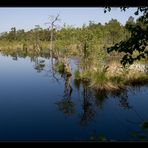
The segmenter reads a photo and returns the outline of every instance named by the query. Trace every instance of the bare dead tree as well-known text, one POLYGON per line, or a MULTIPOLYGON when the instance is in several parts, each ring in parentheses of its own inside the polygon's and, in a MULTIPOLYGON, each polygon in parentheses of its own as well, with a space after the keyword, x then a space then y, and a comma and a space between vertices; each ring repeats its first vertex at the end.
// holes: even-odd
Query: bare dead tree
POLYGON ((49 21, 50 22, 44 23, 49 25, 48 29, 50 30, 50 55, 51 59, 52 73, 54 78, 56 78, 57 82, 58 80, 55 76, 55 71, 53 65, 53 54, 54 46, 53 42, 54 36, 54 28, 56 30, 58 26, 57 27, 56 22, 60 21, 59 16, 61 15, 57 14, 56 16, 52 15, 49 16, 49 21))
POLYGON ((54 33, 54 29, 58 28, 56 27, 58 26, 54 24, 58 21, 60 21, 59 16, 61 15, 57 14, 56 16, 52 16, 54 15, 49 16, 49 22, 48 22, 44 24, 49 24, 50 36, 50 52, 52 63, 53 65, 53 41, 54 33))

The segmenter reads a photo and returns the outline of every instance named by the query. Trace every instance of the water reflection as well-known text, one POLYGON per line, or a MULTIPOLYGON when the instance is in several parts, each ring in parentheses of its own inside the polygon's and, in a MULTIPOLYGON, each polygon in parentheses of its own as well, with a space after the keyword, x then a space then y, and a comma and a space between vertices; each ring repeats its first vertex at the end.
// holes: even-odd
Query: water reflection
POLYGON ((108 98, 107 93, 99 91, 100 92, 94 92, 94 95, 96 106, 100 108, 101 110, 103 107, 104 101, 108 98))
POLYGON ((71 97, 73 89, 71 85, 71 76, 63 75, 62 75, 64 79, 64 93, 63 97, 60 101, 56 102, 57 108, 58 106, 59 111, 63 112, 66 116, 70 116, 74 114, 76 111, 75 105, 74 102, 73 102, 71 97))
POLYGON ((119 103, 119 106, 124 109, 130 109, 131 108, 128 101, 128 90, 127 89, 125 90, 120 91, 110 94, 114 97, 112 98, 118 99, 119 103))
POLYGON ((37 57, 34 59, 35 65, 35 67, 34 67, 37 71, 39 73, 43 71, 45 66, 45 62, 44 64, 45 60, 42 60, 37 57))
POLYGON ((82 126, 86 125, 91 121, 94 119, 95 113, 95 109, 92 102, 92 93, 90 89, 89 89, 87 85, 83 85, 82 93, 81 97, 81 101, 82 111, 80 117, 80 123, 82 126))
MULTIPOLYGON (((135 91, 140 91, 140 86, 127 87, 129 88, 127 89, 115 92, 109 92, 111 93, 100 91, 96 91, 92 90, 89 86, 89 84, 85 83, 75 80, 72 79, 72 76, 64 74, 60 74, 60 77, 61 77, 64 85, 63 87, 64 89, 62 98, 58 98, 60 99, 55 103, 59 111, 60 111, 66 116, 71 116, 75 114, 78 114, 79 118, 79 124, 82 126, 86 126, 94 120, 95 120, 96 113, 98 109, 103 109, 103 106, 105 102, 105 100, 111 97, 117 100, 119 105, 122 109, 134 110, 130 104, 128 98, 128 93, 129 91, 133 93, 133 95, 135 91), (76 108, 77 108, 76 104, 74 103, 73 96, 72 92, 77 90, 78 91, 80 103, 81 105, 81 112, 79 113, 76 112, 76 108), (72 81, 74 81, 74 83, 72 86, 72 81)), ((60 78, 56 75, 59 75, 59 73, 55 70, 53 65, 57 62, 58 62, 57 59, 52 59, 52 66, 46 66, 45 60, 38 58, 40 57, 35 56, 33 57, 31 57, 31 62, 32 60, 35 64, 34 69, 38 72, 44 71, 48 71, 52 74, 52 78, 54 78, 59 84, 60 78)))
POLYGON ((17 61, 18 57, 17 59, 17 56, 12 57, 12 59, 16 61, 17 61))
MULTIPOLYGON (((127 124, 129 126, 130 138, 134 140, 148 140, 148 125, 146 116, 147 115, 143 116, 144 111, 140 111, 134 106, 132 101, 129 99, 131 94, 136 95, 137 92, 142 92, 141 86, 137 86, 127 87, 127 89, 116 92, 109 92, 111 93, 100 91, 95 91, 90 88, 89 84, 80 82, 81 81, 73 80, 72 76, 64 74, 57 73, 51 64, 50 58, 47 53, 47 58, 45 58, 45 55, 40 56, 34 55, 30 56, 30 60, 33 64, 33 68, 36 72, 40 73, 44 72, 49 74, 48 77, 57 82, 56 88, 60 81, 60 92, 52 93, 56 96, 51 96, 55 99, 53 105, 58 115, 60 111, 63 116, 70 120, 77 120, 75 124, 79 124, 82 127, 88 127, 89 129, 87 134, 87 138, 84 138, 90 140, 104 141, 112 139, 113 140, 117 140, 109 137, 107 132, 103 132, 107 127, 107 125, 112 125, 109 127, 114 129, 112 130, 120 129, 119 125, 123 124, 127 124), (105 108, 107 100, 115 100, 117 103, 119 114, 119 118, 122 118, 124 123, 120 123, 117 121, 110 121, 112 117, 105 117, 108 119, 104 120, 104 115, 113 116, 110 111, 114 111, 114 108, 105 108), (96 127, 95 132, 91 125, 96 122, 96 127), (101 129, 100 125, 104 126, 102 131, 99 133, 97 129, 101 129), (126 114, 133 114, 128 117, 127 118, 126 114), (126 111, 126 113, 122 114, 122 111, 126 111), (116 126, 111 122, 117 123, 116 126), (105 113, 101 110, 105 110, 105 113), (100 113, 98 117, 98 112, 100 113), (125 115, 123 118, 122 115, 125 115), (58 97, 60 93, 60 97, 58 97)), ((19 54, 14 54, 10 57, 14 60, 18 60, 19 54)), ((113 106, 117 106, 112 103, 107 107, 113 106)), ((55 58, 52 62, 54 64, 57 62, 55 58)), ((19 55, 23 57, 23 53, 19 55)), ((116 120, 117 116, 112 120, 116 120)), ((60 121, 64 123, 64 120, 60 121)), ((121 129, 122 132, 125 129, 121 129)), ((44 95, 43 93, 40 97, 44 95)), ((24 53, 24 57, 26 56, 24 53)), ((77 131, 80 135, 79 131, 77 131)))

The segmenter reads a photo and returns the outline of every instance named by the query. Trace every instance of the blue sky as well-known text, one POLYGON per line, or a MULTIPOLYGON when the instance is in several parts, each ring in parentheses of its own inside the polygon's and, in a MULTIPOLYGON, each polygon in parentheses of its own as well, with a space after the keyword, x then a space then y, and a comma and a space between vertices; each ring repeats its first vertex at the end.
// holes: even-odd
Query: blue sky
POLYGON ((134 15, 136 8, 131 8, 125 12, 121 12, 119 8, 113 8, 112 11, 104 14, 104 8, 99 7, 101 8, 93 7, 94 8, 88 7, 77 8, 75 7, 62 7, 56 8, 51 7, 47 8, 26 8, 20 7, 22 8, 0 8, 0 32, 9 31, 12 27, 16 27, 16 29, 23 29, 27 30, 31 29, 35 27, 35 25, 39 25, 44 28, 47 28, 47 25, 44 24, 49 21, 48 20, 49 15, 55 15, 58 13, 60 14, 60 18, 61 20, 59 24, 62 26, 65 22, 68 25, 72 25, 76 27, 82 26, 84 24, 88 24, 89 20, 91 20, 97 23, 100 22, 103 24, 107 22, 113 18, 118 20, 121 24, 125 24, 125 23, 129 17, 129 16, 133 16, 136 20, 137 16, 134 15))

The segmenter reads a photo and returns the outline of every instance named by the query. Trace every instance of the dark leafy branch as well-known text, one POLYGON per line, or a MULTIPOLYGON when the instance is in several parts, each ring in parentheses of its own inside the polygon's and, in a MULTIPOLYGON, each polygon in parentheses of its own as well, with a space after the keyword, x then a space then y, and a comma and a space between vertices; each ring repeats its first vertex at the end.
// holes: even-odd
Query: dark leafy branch
MULTIPOLYGON (((107 48, 107 51, 110 52, 115 51, 119 52, 123 52, 124 54, 124 55, 121 61, 122 64, 125 65, 129 63, 130 64, 132 64, 134 61, 139 60, 142 58, 146 58, 148 55, 147 44, 148 46, 148 7, 138 7, 136 12, 133 14, 137 15, 141 12, 144 14, 138 18, 136 23, 134 24, 128 24, 127 23, 126 28, 131 34, 131 36, 127 39, 124 41, 120 41, 122 42, 117 43, 111 47, 107 48), (134 51, 138 51, 138 53, 135 57, 134 55, 134 51)), ((111 11, 111 8, 105 8, 104 12, 111 11)), ((119 8, 123 11, 127 11, 125 10, 129 8, 124 7, 119 8)))

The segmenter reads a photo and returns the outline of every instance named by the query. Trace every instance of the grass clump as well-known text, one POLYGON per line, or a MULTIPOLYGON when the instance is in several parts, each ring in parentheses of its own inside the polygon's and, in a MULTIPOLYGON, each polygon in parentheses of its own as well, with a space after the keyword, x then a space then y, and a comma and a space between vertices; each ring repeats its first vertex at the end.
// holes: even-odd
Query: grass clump
POLYGON ((87 82, 91 81, 90 80, 91 72, 88 70, 84 70, 86 71, 81 72, 78 70, 77 69, 74 73, 74 79, 78 81, 87 82))
POLYGON ((148 75, 144 73, 136 72, 137 73, 127 74, 126 77, 126 84, 131 85, 143 84, 147 84, 148 82, 148 75))
POLYGON ((65 70, 65 66, 63 62, 58 62, 60 63, 56 63, 55 66, 55 70, 61 74, 63 74, 65 70))
POLYGON ((90 83, 90 87, 91 87, 98 91, 105 91, 109 92, 116 91, 122 88, 120 86, 118 83, 118 82, 121 81, 118 77, 118 79, 116 78, 111 78, 113 79, 106 77, 108 76, 104 75, 106 74, 100 71, 96 71, 98 72, 94 73, 91 79, 90 83))

